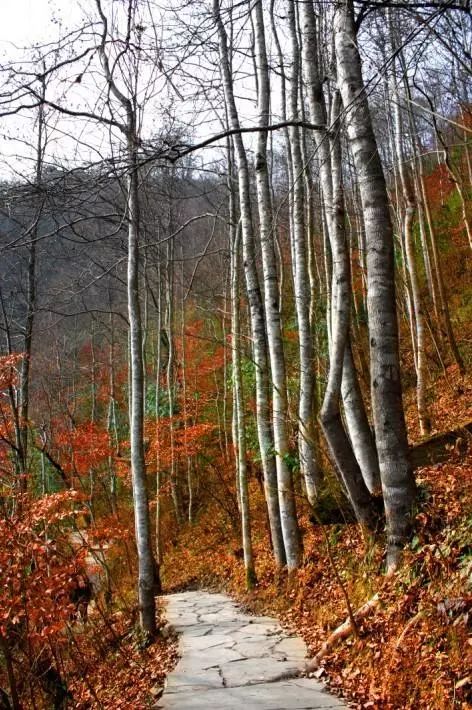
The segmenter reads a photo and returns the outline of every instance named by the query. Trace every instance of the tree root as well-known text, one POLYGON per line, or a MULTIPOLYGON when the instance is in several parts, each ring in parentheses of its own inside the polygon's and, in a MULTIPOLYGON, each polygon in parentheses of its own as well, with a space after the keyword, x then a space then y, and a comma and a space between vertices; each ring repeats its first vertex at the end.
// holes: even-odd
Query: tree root
POLYGON ((424 611, 420 611, 409 619, 403 630, 399 636, 395 644, 395 651, 399 651, 405 638, 408 633, 420 620, 420 619, 424 617, 424 611))
MULTIPOLYGON (((349 618, 332 632, 326 641, 322 645, 320 650, 313 659, 306 664, 306 671, 311 672, 317 669, 321 660, 330 650, 333 646, 341 640, 350 636, 354 631, 353 624, 349 618)), ((379 607, 380 603, 379 595, 376 594, 364 604, 353 614, 356 621, 366 617, 379 607)))

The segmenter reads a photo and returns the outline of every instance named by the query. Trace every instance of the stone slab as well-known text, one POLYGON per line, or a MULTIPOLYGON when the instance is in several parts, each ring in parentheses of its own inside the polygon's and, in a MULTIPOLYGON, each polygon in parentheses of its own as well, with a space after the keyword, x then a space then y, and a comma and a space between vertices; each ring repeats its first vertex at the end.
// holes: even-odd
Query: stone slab
POLYGON ((186 592, 166 597, 166 611, 168 622, 180 634, 179 643, 180 659, 175 669, 168 677, 164 694, 155 707, 167 710, 308 710, 320 708, 346 708, 341 701, 327 693, 319 682, 300 677, 305 665, 306 646, 302 640, 285 632, 277 621, 269 617, 252 617, 242 612, 230 598, 205 592, 186 592))
POLYGON ((187 692, 170 695, 164 694, 156 707, 165 710, 319 710, 339 709, 347 707, 340 700, 326 693, 321 685, 310 679, 301 679, 296 681, 291 680, 233 688, 223 688, 201 692, 187 692))
POLYGON ((268 657, 260 657, 250 658, 240 661, 234 661, 230 663, 222 663, 221 668, 223 683, 226 687, 236 687, 261 683, 267 683, 294 677, 300 674, 301 667, 299 663, 287 660, 283 662, 268 655, 268 657))

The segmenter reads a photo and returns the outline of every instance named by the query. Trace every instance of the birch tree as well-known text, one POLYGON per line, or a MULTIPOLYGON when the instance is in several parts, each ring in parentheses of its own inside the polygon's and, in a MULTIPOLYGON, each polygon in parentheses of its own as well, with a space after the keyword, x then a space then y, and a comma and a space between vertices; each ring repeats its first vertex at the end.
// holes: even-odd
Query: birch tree
MULTIPOLYGON (((304 183, 303 179, 304 169, 300 133, 300 129, 292 124, 289 128, 289 137, 293 168, 293 179, 291 184, 293 217, 293 265, 295 307, 298 325, 299 349, 299 369, 298 443, 300 467, 305 483, 308 500, 314 504, 320 479, 315 448, 314 417, 315 377, 313 339, 310 326, 310 305, 311 293, 308 266, 304 211, 304 183)), ((294 2, 288 2, 287 11, 291 48, 292 67, 290 89, 290 120, 295 123, 299 117, 299 109, 300 55, 294 2)))
MULTIPOLYGON (((401 99, 397 84, 396 63, 394 58, 393 67, 392 86, 393 110, 393 126, 395 142, 395 147, 403 201, 402 210, 403 216, 400 220, 406 258, 406 263, 411 289, 413 325, 416 337, 416 372, 417 384, 416 388, 417 402, 417 408, 421 434, 427 435, 431 428, 431 424, 426 402, 426 381, 427 375, 426 352, 426 326, 415 255, 413 231, 413 222, 417 211, 417 207, 410 172, 407 164, 403 140, 404 130, 401 112, 401 99)), ((392 47, 392 52, 395 53, 396 47, 390 14, 389 18, 392 47)))
POLYGON ((239 262, 241 231, 241 224, 232 222, 230 226, 231 252, 231 331, 232 372, 233 376, 236 438, 235 442, 237 469, 237 483, 239 494, 243 551, 246 574, 246 585, 248 589, 252 589, 257 581, 255 570, 251 531, 247 462, 246 431, 244 413, 244 398, 241 366, 239 284, 239 262))
MULTIPOLYGON (((368 528, 375 528, 375 517, 373 504, 359 465, 342 422, 339 404, 344 365, 349 356, 346 351, 348 347, 351 305, 351 287, 348 249, 344 225, 345 221, 343 188, 342 181, 340 144, 339 136, 335 133, 331 140, 332 199, 330 227, 329 231, 332 257, 332 293, 331 310, 326 314, 331 320, 331 336, 330 363, 327 386, 320 416, 325 434, 333 457, 341 476, 358 521, 368 528)), ((333 116, 338 114, 337 106, 340 102, 340 95, 336 93, 333 99, 333 116)))
POLYGON ((323 128, 313 130, 319 167, 321 191, 324 210, 327 241, 325 255, 330 247, 330 263, 326 263, 327 303, 327 324, 330 347, 330 366, 327 389, 321 414, 331 451, 355 507, 358 518, 368 524, 372 521, 372 513, 363 482, 373 494, 379 487, 380 481, 377 455, 368 422, 355 368, 350 341, 350 284, 349 262, 344 225, 345 217, 340 138, 340 116, 339 95, 335 92, 329 120, 319 66, 318 35, 314 10, 312 3, 302 3, 301 10, 303 67, 311 121, 323 128), (346 435, 340 413, 339 392, 342 396, 349 439, 346 435), (364 482, 359 478, 359 466, 364 482))
POLYGON ((357 173, 364 220, 367 256, 367 300, 369 332, 372 410, 387 524, 387 566, 391 571, 398 565, 402 548, 409 536, 412 518, 412 508, 415 498, 415 483, 408 455, 408 444, 403 410, 398 345, 398 330, 395 295, 393 236, 386 185, 363 81, 360 56, 357 46, 353 1, 336 3, 334 22, 334 35, 338 81, 344 108, 347 131, 357 173))
MULTIPOLYGON (((270 87, 262 0, 258 0, 254 7, 255 46, 256 54, 259 126, 262 130, 258 131, 255 160, 255 170, 259 219, 259 235, 261 248, 263 271, 265 316, 272 385, 272 409, 274 444, 276 461, 278 493, 282 520, 282 530, 286 550, 292 548, 298 536, 296 510, 292 474, 287 462, 288 453, 287 408, 287 388, 285 358, 282 334, 277 265, 274 240, 274 228, 267 161, 267 128, 269 124, 270 100, 270 87)), ((315 492, 312 486, 309 493, 314 501, 315 492)))
MULTIPOLYGON (((140 227, 139 196, 139 167, 138 156, 139 132, 135 97, 127 95, 120 89, 114 77, 106 48, 109 36, 108 21, 101 6, 100 0, 95 0, 102 25, 102 31, 99 49, 101 64, 110 92, 124 111, 125 119, 122 129, 126 142, 127 176, 127 200, 126 209, 128 226, 127 281, 128 311, 130 334, 130 431, 131 464, 136 540, 138 556, 138 591, 141 625, 144 632, 152 638, 156 631, 154 590, 155 586, 155 563, 152 550, 151 534, 144 451, 144 386, 141 312, 139 290, 139 249, 140 227)), ((130 41, 131 27, 128 27, 128 44, 130 41)), ((130 3, 129 23, 132 16, 130 3)))
POLYGON ((284 510, 280 508, 277 475, 273 452, 274 448, 270 420, 270 412, 268 394, 269 379, 264 308, 255 259, 255 243, 251 209, 249 168, 247 156, 240 130, 240 123, 234 95, 230 65, 226 30, 221 17, 219 0, 213 0, 213 14, 218 33, 220 66, 225 100, 230 128, 235 132, 234 141, 238 178, 240 211, 241 217, 243 261, 249 307, 252 345, 256 376, 257 427, 272 541, 276 562, 281 566, 297 567, 300 560, 299 542, 296 524, 293 520, 293 511, 290 506, 284 510), (283 525, 294 526, 294 534, 282 534, 283 525), (285 547, 292 538, 292 549, 285 547))

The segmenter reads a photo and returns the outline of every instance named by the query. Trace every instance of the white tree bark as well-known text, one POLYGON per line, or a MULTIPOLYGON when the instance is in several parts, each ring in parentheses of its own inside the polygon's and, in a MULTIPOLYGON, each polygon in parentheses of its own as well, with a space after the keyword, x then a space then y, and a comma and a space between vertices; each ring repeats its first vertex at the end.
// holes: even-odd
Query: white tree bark
POLYGON ((153 636, 156 631, 154 588, 155 590, 155 565, 152 549, 149 508, 147 491, 144 449, 144 389, 141 315, 139 293, 139 233, 140 229, 138 171, 138 131, 133 100, 122 93, 114 81, 105 49, 108 34, 106 18, 101 7, 100 0, 95 0, 102 23, 102 39, 99 50, 105 77, 111 92, 121 105, 126 115, 125 131, 127 158, 127 194, 128 244, 127 279, 128 313, 130 332, 130 437, 132 483, 135 523, 135 533, 138 557, 138 594, 141 627, 146 634, 153 636))
MULTIPOLYGON (((169 418, 170 462, 170 482, 171 494, 176 522, 179 527, 182 523, 182 514, 180 492, 178 482, 175 458, 174 416, 175 410, 174 374, 175 364, 174 321, 174 249, 173 238, 167 242, 166 257, 166 303, 165 324, 168 347, 166 370, 166 383, 169 418)), ((169 233, 172 233, 171 202, 172 197, 169 195, 169 233)))
MULTIPOLYGON (((325 435, 332 455, 342 479, 358 521, 368 528, 375 528, 375 513, 370 495, 364 480, 361 470, 342 422, 339 404, 345 359, 349 341, 349 331, 351 315, 351 287, 349 254, 345 231, 345 216, 341 164, 341 149, 338 135, 334 134, 331 140, 332 195, 330 240, 332 257, 332 291, 331 310, 326 314, 331 321, 331 342, 328 380, 320 417, 325 435)), ((338 115, 339 94, 335 94, 333 101, 333 114, 338 115)))
MULTIPOLYGON (((289 126, 289 135, 293 167, 293 180, 291 184, 293 216, 293 266, 295 307, 298 325, 299 349, 299 370, 298 444, 300 468, 305 484, 308 501, 313 505, 316 500, 318 487, 321 477, 316 458, 314 425, 315 369, 313 341, 310 325, 310 306, 311 296, 307 254, 307 249, 304 214, 304 170, 301 147, 300 130, 297 126, 289 126)), ((290 119, 294 121, 298 120, 298 101, 300 74, 299 48, 294 3, 289 0, 287 8, 291 46, 292 69, 290 91, 290 119)))
POLYGON ((254 563, 252 540, 247 466, 246 435, 244 413, 244 398, 241 368, 240 323, 239 288, 239 258, 241 235, 240 222, 237 228, 232 224, 231 229, 231 324, 232 364, 234 395, 236 411, 236 438, 235 445, 237 453, 238 480, 241 520, 242 540, 247 589, 252 589, 257 582, 254 563))
MULTIPOLYGON (((345 217, 339 134, 339 125, 335 125, 330 138, 328 129, 314 131, 316 148, 320 167, 321 188, 326 220, 326 230, 331 248, 331 257, 334 273, 331 279, 331 267, 327 273, 327 322, 330 347, 330 371, 332 379, 328 386, 324 412, 336 428, 336 441, 343 451, 338 453, 351 469, 352 485, 356 487, 355 481, 359 481, 356 465, 347 449, 352 446, 364 480, 370 492, 379 488, 380 480, 377 456, 358 382, 351 351, 349 330, 351 294, 349 259, 344 230, 345 217), (349 432, 350 443, 340 430, 342 422, 336 418, 339 414, 339 387, 343 400, 346 424, 349 432), (342 380, 338 381, 340 365, 342 380), (340 308, 340 313, 336 315, 336 308, 340 308), (337 340, 333 351, 333 340, 337 340)), ((303 65, 311 122, 321 126, 327 124, 327 114, 318 64, 316 20, 313 5, 309 3, 302 3, 300 8, 302 24, 303 65)), ((367 516, 368 499, 363 491, 355 494, 353 489, 350 495, 361 498, 358 504, 358 518, 367 516)), ((331 124, 338 118, 339 111, 336 103, 340 100, 334 96, 332 109, 331 124)), ((340 463, 339 457, 335 455, 338 467, 340 463)), ((336 446, 333 438, 330 447, 336 446)))
POLYGON ((138 554, 138 583, 141 625, 144 631, 151 635, 156 632, 154 591, 155 585, 155 567, 152 548, 144 450, 144 391, 141 318, 139 296, 139 219, 138 170, 136 156, 137 145, 136 140, 134 116, 129 113, 128 157, 130 161, 128 183, 128 266, 127 273, 128 295, 128 314, 130 326, 131 356, 131 411, 130 432, 131 466, 135 521, 136 539, 138 554))
MULTIPOLYGON (((279 505, 277 476, 273 451, 273 440, 270 419, 270 411, 268 395, 268 364, 265 327, 265 317, 255 258, 255 244, 251 210, 249 170, 246 152, 241 134, 236 132, 234 136, 235 153, 237 166, 242 232, 243 262, 249 306, 251 333, 256 375, 256 398, 258 438, 263 470, 265 491, 275 560, 281 567, 287 562, 281 523, 281 513, 279 505)), ((213 5, 214 20, 218 29, 220 65, 230 128, 236 131, 240 129, 239 118, 235 101, 230 67, 226 32, 220 14, 219 0, 214 0, 213 5)))
MULTIPOLYGON (((403 212, 402 226, 408 276, 410 281, 416 340, 416 367, 417 383, 416 387, 417 403, 417 409, 421 435, 427 435, 431 429, 431 423, 426 402, 426 386, 427 372, 426 349, 426 327, 416 261, 412 229, 415 215, 417 211, 414 193, 411 182, 411 176, 406 163, 403 144, 403 130, 399 92, 396 83, 395 59, 393 65, 393 123, 396 155, 403 197, 403 212)), ((392 37, 392 51, 396 50, 391 23, 391 18, 389 18, 392 37)))
POLYGON ((161 384, 162 332, 163 321, 162 304, 162 290, 160 254, 159 253, 157 268, 157 286, 158 290, 157 301, 157 330, 156 353, 155 388, 155 402, 156 450, 155 458, 156 470, 155 482, 156 486, 155 495, 156 508, 155 513, 155 555, 157 568, 160 569, 162 562, 161 512, 161 492, 162 478, 160 454, 160 406, 161 384))
MULTIPOLYGON (((259 131, 257 139, 255 166, 259 219, 259 227, 263 269, 265 317, 272 382, 272 410, 274 443, 276 462, 278 491, 282 528, 288 568, 298 567, 301 555, 292 473, 287 463, 288 448, 286 381, 286 371, 280 312, 277 266, 274 244, 274 235, 267 158, 267 131, 259 131)), ((255 42, 258 85, 258 111, 259 125, 262 129, 269 125, 269 107, 270 89, 262 1, 257 0, 254 7, 255 42)))
POLYGON ((412 509, 415 497, 415 483, 408 455, 408 444, 403 410, 398 347, 398 330, 395 297, 393 235, 386 184, 374 133, 362 76, 360 57, 356 42, 353 1, 336 4, 334 23, 334 34, 338 80, 345 111, 345 121, 357 172, 364 219, 367 253, 368 309, 371 375, 372 409, 387 523, 387 565, 392 570, 399 562, 402 547, 407 540, 411 529, 412 509))

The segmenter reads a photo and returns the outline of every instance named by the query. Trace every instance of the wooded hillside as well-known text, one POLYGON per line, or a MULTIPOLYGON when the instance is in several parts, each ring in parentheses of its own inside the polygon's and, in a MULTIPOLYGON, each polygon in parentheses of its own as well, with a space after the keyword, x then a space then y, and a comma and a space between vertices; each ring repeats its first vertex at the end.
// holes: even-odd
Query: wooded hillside
POLYGON ((192 589, 227 591, 250 612, 270 614, 305 639, 312 657, 305 671, 360 708, 467 708, 472 706, 471 574, 472 412, 472 183, 471 14, 468 0, 415 1, 385 0, 196 0, 156 3, 152 0, 88 0, 66 17, 66 7, 51 15, 46 37, 19 46, 5 37, 0 65, 0 417, 0 708, 154 708, 177 654, 175 638, 166 624, 161 594, 192 589))

